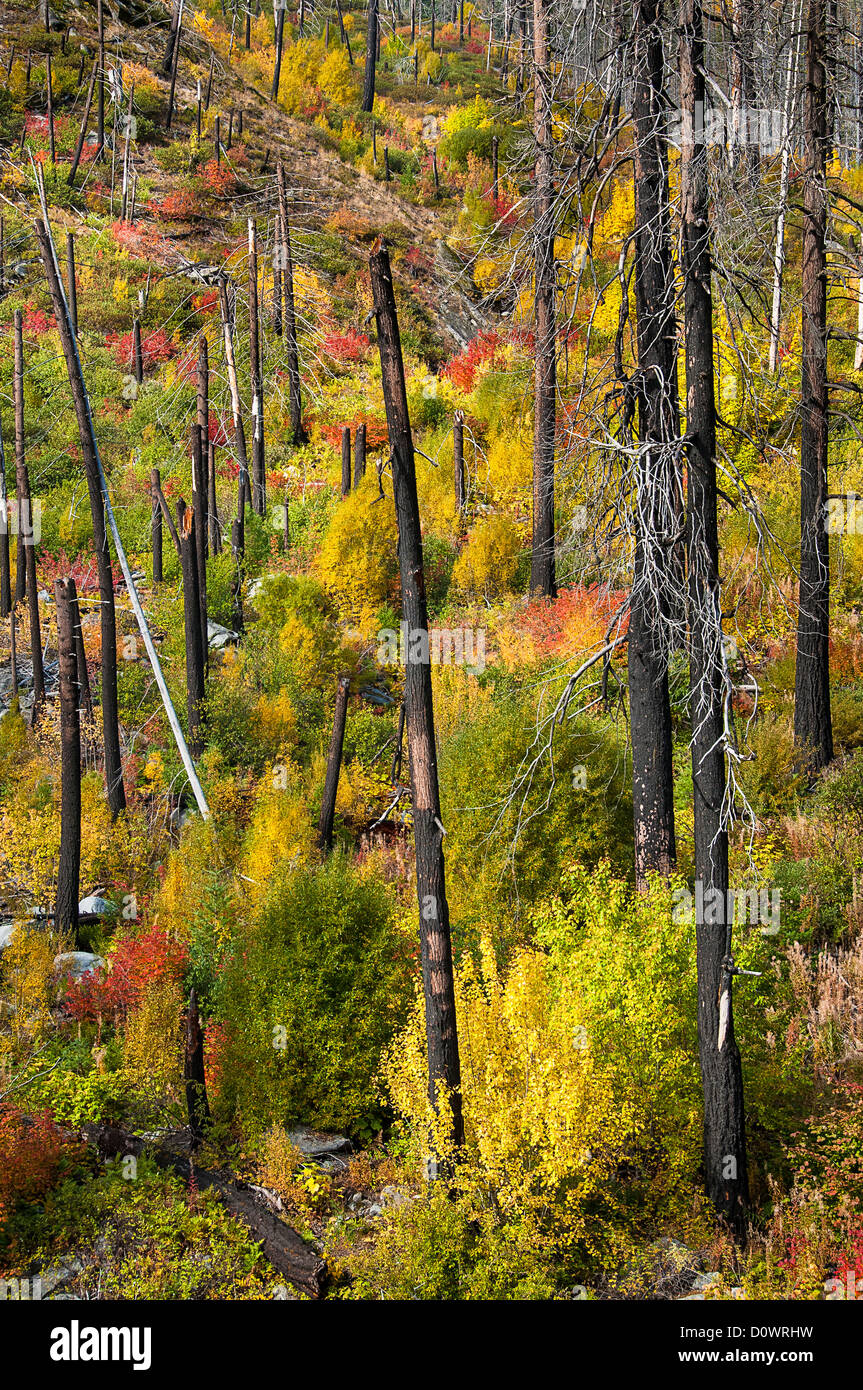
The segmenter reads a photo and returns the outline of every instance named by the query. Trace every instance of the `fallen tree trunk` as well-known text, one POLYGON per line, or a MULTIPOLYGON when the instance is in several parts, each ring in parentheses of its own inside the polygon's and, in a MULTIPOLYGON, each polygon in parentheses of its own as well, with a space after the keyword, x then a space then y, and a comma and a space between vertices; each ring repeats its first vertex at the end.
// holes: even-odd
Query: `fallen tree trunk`
POLYGON ((87 1140, 95 1145, 101 1158, 129 1155, 139 1156, 146 1149, 160 1167, 172 1169, 188 1181, 193 1176, 199 1190, 212 1189, 230 1213, 243 1223, 261 1245, 263 1253, 277 1271, 296 1287, 314 1298, 320 1297, 326 1285, 328 1273, 326 1263, 310 1244, 266 1207, 250 1189, 227 1173, 201 1168, 191 1160, 162 1146, 148 1144, 141 1138, 115 1126, 88 1124, 81 1130, 87 1140))

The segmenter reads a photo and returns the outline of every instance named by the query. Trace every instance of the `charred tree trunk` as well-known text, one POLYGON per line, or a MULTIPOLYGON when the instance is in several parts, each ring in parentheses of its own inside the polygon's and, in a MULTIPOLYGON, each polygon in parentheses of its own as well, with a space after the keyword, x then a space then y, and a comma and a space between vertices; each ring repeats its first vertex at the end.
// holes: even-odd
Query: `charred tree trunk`
POLYGON ((801 766, 813 773, 833 760, 833 743, 829 675, 829 534, 827 529, 829 412, 827 365, 827 203, 826 170, 829 145, 825 54, 826 42, 826 0, 809 0, 807 34, 803 132, 804 154, 803 185, 801 471, 801 529, 795 699, 795 741, 801 766))
POLYGON ((190 747, 193 757, 199 758, 203 751, 202 730, 205 698, 203 646, 195 532, 192 512, 181 498, 177 503, 177 527, 181 543, 181 558, 183 583, 187 699, 187 711, 190 747))
POLYGON ((349 494, 351 485, 351 432, 349 426, 343 426, 341 440, 341 494, 343 498, 349 494))
POLYGON ((163 545, 162 512, 159 497, 161 489, 159 470, 153 469, 151 473, 151 496, 152 500, 151 519, 152 565, 153 588, 163 583, 163 545))
POLYGON ((218 515, 216 489, 215 447, 213 442, 209 440, 208 447, 207 476, 208 480, 208 512, 209 546, 212 556, 218 556, 221 552, 221 527, 218 515))
POLYGON ((1 431, 0 433, 0 617, 5 618, 10 614, 12 601, 11 590, 11 575, 9 533, 9 508, 6 477, 5 451, 1 431))
POLYGON ((554 474, 556 415, 556 346, 554 242, 555 234, 551 78, 547 21, 549 0, 533 0, 534 26, 534 274, 535 278, 534 301, 536 349, 534 407, 533 500, 533 527, 530 590, 532 594, 550 597, 556 596, 554 521, 554 474))
POLYGON ((271 90, 271 100, 277 100, 280 82, 280 74, 282 58, 285 14, 286 6, 284 0, 280 1, 275 39, 276 53, 273 80, 271 90))
POLYGON ((250 382, 252 401, 253 438, 252 461, 252 508, 260 517, 266 514, 266 489, 265 456, 263 425, 263 387, 261 371, 261 354, 259 328, 257 239, 254 221, 248 218, 248 267, 249 289, 250 353, 250 382))
POLYGON ((196 1145, 201 1141, 210 1122, 210 1111, 207 1093, 204 1059, 204 1037, 200 1022, 196 990, 192 986, 186 1019, 184 1069, 185 1092, 190 1131, 196 1145))
POLYGON ((238 467, 238 516, 242 521, 248 487, 248 462, 244 427, 242 418, 231 328, 231 319, 225 282, 220 283, 220 303, 226 364, 231 398, 234 429, 234 451, 238 467))
POLYGON ((365 61, 364 82, 361 107, 362 112, 371 113, 373 109, 375 92, 376 65, 378 41, 378 0, 369 0, 368 7, 366 54, 365 61))
POLYGON ((57 579, 55 586, 58 640, 61 761, 61 825, 55 909, 55 925, 59 931, 71 931, 77 949, 78 913, 81 840, 81 752, 77 653, 74 632, 74 617, 77 607, 74 579, 57 579))
POLYGON ((650 873, 670 874, 676 859, 673 800, 672 732, 668 682, 670 596, 673 588, 669 548, 678 526, 674 445, 678 436, 674 291, 670 244, 667 160, 663 100, 664 65, 659 0, 636 0, 632 115, 635 128, 635 187, 636 231, 635 297, 638 353, 637 392, 640 441, 635 489, 635 548, 628 642, 628 665, 633 771, 636 882, 643 889, 650 873))
MULTIPOLYGON (((77 294, 74 234, 70 231, 67 235, 67 256, 68 302, 73 334, 77 337, 78 333, 77 304, 77 294)), ((139 336, 139 349, 140 347, 140 334, 139 336)))
POLYGON ((355 439, 354 472, 354 488, 356 489, 365 475, 366 465, 366 439, 367 431, 365 423, 360 423, 357 428, 355 439))
POLYGON ((702 0, 683 0, 681 11, 680 86, 684 133, 681 149, 682 248, 686 354, 688 467, 687 536, 695 880, 702 884, 703 901, 723 903, 719 921, 696 921, 699 1047, 704 1097, 704 1168, 707 1191, 719 1214, 741 1233, 744 1227, 748 1188, 742 1068, 734 1033, 729 952, 731 922, 726 921, 728 897, 728 838, 722 815, 726 781, 724 711, 725 666, 720 595, 716 468, 716 417, 714 385, 708 148, 695 137, 697 115, 705 100, 702 0))
POLYGON ((457 1149, 464 1141, 459 1053, 456 1022, 452 954, 443 849, 444 828, 441 821, 421 532, 414 455, 392 276, 387 249, 378 241, 369 259, 382 373, 382 383, 391 452, 403 615, 412 642, 405 677, 405 700, 420 920, 420 936, 427 1033, 429 1098, 435 1109, 448 1102, 451 1107, 450 1141, 457 1149))
POLYGON ((206 553, 205 549, 206 535, 205 522, 201 508, 202 499, 206 497, 207 485, 201 446, 201 433, 196 423, 191 429, 193 503, 191 511, 192 523, 195 534, 195 559, 197 574, 197 589, 199 602, 202 658, 205 671, 207 667, 207 652, 206 553))
POLYGON ((96 158, 101 160, 104 149, 104 140, 105 136, 104 123, 105 104, 104 99, 105 77, 105 52, 103 0, 97 0, 98 52, 97 120, 97 151, 96 158))
POLYGON ((32 716, 33 727, 37 724, 45 705, 45 693, 35 549, 36 541, 29 477, 25 449, 23 382, 24 378, 22 312, 19 308, 14 315, 14 365, 13 380, 16 468, 18 507, 18 535, 17 539, 19 574, 23 566, 26 576, 26 594, 28 605, 34 702, 32 716))
POLYGON ((242 597, 244 546, 244 524, 242 519, 233 519, 231 526, 231 541, 232 553, 235 564, 235 570, 232 586, 232 621, 234 629, 239 633, 243 632, 244 622, 242 597))
POLYGON ((338 678, 335 706, 333 728, 328 754, 326 775, 319 822, 319 845, 326 853, 332 849, 334 818, 346 722, 350 680, 349 676, 343 675, 338 678))
POLYGON ((75 644, 79 695, 79 715, 82 711, 88 721, 92 720, 93 712, 92 700, 81 616, 77 593, 73 592, 71 602, 73 636, 75 644))
POLYGON ((454 478, 455 500, 457 510, 460 514, 464 507, 466 498, 464 464, 464 417, 462 411, 456 411, 453 430, 454 456, 454 478))
POLYGON ((284 300, 283 313, 283 325, 288 351, 287 359, 288 367, 289 401, 292 443, 297 446, 307 442, 308 436, 303 426, 301 388, 297 339, 290 229, 287 208, 287 199, 284 168, 280 159, 277 168, 277 181, 282 237, 282 280, 284 300))
POLYGON ((86 135, 92 102, 93 94, 99 70, 99 61, 98 56, 94 61, 77 142, 71 163, 67 181, 70 187, 74 185, 86 135))
POLYGON ((116 619, 112 570, 99 465, 94 440, 93 426, 73 337, 65 315, 62 291, 55 269, 48 233, 40 220, 35 225, 49 284, 58 330, 63 348, 76 414, 90 501, 100 594, 101 636, 101 697, 107 801, 114 816, 126 806, 120 750, 117 695, 116 619))
MULTIPOLYGON (((200 517, 196 509, 197 537, 199 552, 206 560, 208 545, 210 439, 209 422, 209 363, 207 338, 203 334, 200 340, 196 368, 196 424, 200 440, 201 460, 201 484, 196 506, 200 503, 200 517)), ((199 569, 204 587, 203 597, 206 604, 206 567, 201 565, 199 557, 199 569)), ((193 483, 197 488, 199 480, 193 476, 193 483)))

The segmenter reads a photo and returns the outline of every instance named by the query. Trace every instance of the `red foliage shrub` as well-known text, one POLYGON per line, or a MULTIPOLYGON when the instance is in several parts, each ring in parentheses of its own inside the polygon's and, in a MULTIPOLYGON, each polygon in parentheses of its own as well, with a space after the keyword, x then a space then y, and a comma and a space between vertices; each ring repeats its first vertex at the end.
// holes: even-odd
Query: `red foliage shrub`
POLYGON ((355 363, 365 357, 370 347, 370 340, 367 335, 351 328, 344 335, 334 331, 325 336, 322 346, 324 353, 337 362, 348 363, 355 363))
POLYGON ((45 587, 53 594, 55 581, 62 577, 70 577, 74 579, 78 596, 94 594, 98 592, 98 576, 96 562, 86 555, 78 555, 70 560, 65 551, 61 550, 56 557, 48 553, 43 553, 40 557, 39 565, 45 587))
POLYGON ((174 939, 157 923, 153 923, 149 928, 120 939, 116 944, 111 960, 111 969, 91 972, 78 981, 69 981, 63 1004, 72 1018, 93 1020, 108 1013, 122 1018, 138 1003, 145 988, 150 983, 166 978, 180 979, 188 959, 188 948, 174 939))
MULTIPOLYGON (((547 656, 589 647, 604 634, 612 616, 622 602, 623 594, 618 591, 609 591, 598 585, 576 585, 561 590, 555 600, 539 599, 532 601, 520 616, 519 625, 531 639, 537 656, 547 656)), ((627 630, 625 620, 621 631, 627 630)))
POLYGON ((225 161, 218 161, 214 158, 201 167, 199 172, 206 191, 217 196, 224 196, 235 189, 238 181, 234 169, 225 161))
POLYGON ((221 1086, 221 1081, 228 1045, 227 1027, 224 1023, 211 1019, 204 1026, 204 1062, 206 1087, 211 1096, 218 1094, 221 1086))
POLYGON ((26 304, 23 316, 23 334, 29 338, 35 338, 46 332, 51 327, 51 321, 46 313, 31 304, 26 304))
POLYGON ((494 330, 478 334, 463 352, 452 357, 442 368, 442 372, 453 384, 466 393, 470 393, 473 389, 476 373, 481 364, 488 362, 494 363, 501 346, 500 336, 494 330))
POLYGON ((20 1200, 36 1200, 47 1192, 70 1164, 84 1156, 82 1147, 64 1136, 46 1109, 32 1117, 15 1106, 0 1106, 0 1222, 6 1219, 20 1200))
POLYGON ((202 314, 208 314, 213 312, 218 308, 219 298, 218 290, 213 289, 194 296, 192 302, 195 309, 202 314))
POLYGON ((345 420, 335 424, 323 426, 321 432, 325 440, 335 449, 340 450, 342 429, 345 425, 350 428, 354 438, 358 426, 362 423, 366 423, 366 445, 367 455, 373 451, 384 447, 388 440, 388 430, 385 420, 359 416, 351 420, 345 420))
MULTIPOLYGON (((177 354, 178 347, 161 327, 142 335, 142 362, 145 371, 154 366, 169 360, 177 354)), ((112 350, 117 365, 128 370, 133 364, 133 335, 130 331, 122 335, 110 332, 106 337, 105 342, 112 350)))
POLYGON ((196 197, 190 189, 179 189, 166 195, 158 202, 150 200, 149 209, 152 216, 164 220, 186 220, 197 215, 198 209, 196 197))

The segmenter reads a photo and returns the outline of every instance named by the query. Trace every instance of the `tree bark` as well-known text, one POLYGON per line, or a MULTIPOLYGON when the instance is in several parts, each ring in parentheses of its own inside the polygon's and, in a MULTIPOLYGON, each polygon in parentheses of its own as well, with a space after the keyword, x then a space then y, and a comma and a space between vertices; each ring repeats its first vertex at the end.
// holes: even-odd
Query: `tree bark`
POLYGON ((161 490, 159 470, 151 469, 151 495, 152 499, 151 520, 152 561, 153 581, 154 588, 163 583, 163 548, 162 511, 159 496, 161 490))
POLYGON ((6 476, 5 448, 0 430, 0 617, 5 618, 10 614, 12 600, 11 593, 11 575, 9 533, 9 509, 6 476))
POLYGON ((420 937, 426 1016, 429 1098, 436 1111, 444 1100, 450 1104, 449 1140, 456 1149, 464 1142, 459 1052, 456 1022, 452 953, 443 848, 444 829, 441 821, 422 543, 414 456, 391 268, 387 249, 378 241, 371 251, 370 270, 391 454, 403 615, 411 641, 411 653, 405 678, 406 719, 420 917, 420 937))
POLYGON ((355 438, 354 475, 354 489, 358 486, 365 475, 366 465, 366 439, 367 433, 366 424, 363 422, 358 425, 355 438))
POLYGON ((557 593, 554 528, 554 478, 556 415, 556 337, 554 244, 555 234, 551 77, 548 37, 548 0, 533 0, 534 30, 534 273, 535 353, 533 488, 533 527, 530 588, 533 595, 554 597, 557 593))
POLYGON ((189 1002, 186 1018, 184 1069, 185 1091, 190 1130, 195 1146, 201 1141, 210 1122, 210 1111, 206 1087, 203 1032, 200 1023, 196 989, 192 987, 190 991, 189 1002))
POLYGON ((74 617, 77 607, 74 579, 66 578, 55 581, 58 641, 61 762, 61 825, 55 909, 55 925, 58 930, 71 932, 77 948, 81 836, 81 752, 77 653, 74 632, 74 617))
POLYGON ((341 440, 341 494, 344 499, 350 492, 351 484, 351 432, 349 426, 343 426, 341 440))
POLYGON ((635 131, 635 295, 638 358, 637 387, 639 433, 635 517, 635 546, 628 643, 628 668, 632 749, 636 882, 643 889, 651 872, 668 876, 676 861, 673 797, 672 731, 668 683, 668 620, 673 582, 669 549, 678 524, 673 445, 678 436, 674 288, 670 246, 667 159, 663 100, 664 67, 659 0, 636 0, 632 114, 635 131))
POLYGON ((349 676, 343 675, 338 678, 335 706, 333 728, 328 754, 326 775, 319 822, 319 845, 326 852, 332 850, 334 818, 346 722, 350 680, 349 676))
POLYGON ((371 113, 374 105, 377 51, 378 41, 378 0, 369 0, 368 5, 367 34, 364 80, 361 108, 363 112, 371 113))
POLYGON ((465 487, 464 460, 464 435, 463 412, 459 410, 455 414, 453 430, 454 456, 454 484, 456 509, 459 513, 463 510, 466 498, 465 487))
POLYGON ((726 921, 728 897, 728 838, 722 814, 726 785, 724 711, 725 669, 720 592, 716 470, 716 417, 714 384, 708 150, 695 136, 696 114, 705 100, 702 0, 681 0, 680 91, 685 135, 681 146, 682 254, 684 297, 687 401, 687 537, 695 879, 702 884, 702 901, 723 903, 718 922, 696 921, 699 1047, 704 1097, 704 1169, 707 1192, 720 1215, 743 1234, 748 1193, 744 1103, 741 1060, 735 1039, 728 954, 731 923, 726 921), (724 991, 727 1021, 720 1046, 720 1002, 724 991))
POLYGON ((77 420, 90 501, 99 583, 101 627, 101 697, 107 801, 113 816, 126 806, 120 751, 117 694, 116 619, 112 567, 108 542, 103 493, 91 416, 74 342, 64 309, 62 290, 56 273, 48 234, 41 221, 37 219, 35 227, 49 284, 57 326, 63 348, 77 420))
POLYGON ((800 766, 814 773, 832 761, 833 745, 829 673, 829 537, 827 526, 829 411, 827 367, 827 203, 826 170, 829 146, 825 55, 826 41, 826 0, 809 0, 808 12, 803 132, 802 364, 801 429, 801 527, 795 699, 795 738, 800 766))

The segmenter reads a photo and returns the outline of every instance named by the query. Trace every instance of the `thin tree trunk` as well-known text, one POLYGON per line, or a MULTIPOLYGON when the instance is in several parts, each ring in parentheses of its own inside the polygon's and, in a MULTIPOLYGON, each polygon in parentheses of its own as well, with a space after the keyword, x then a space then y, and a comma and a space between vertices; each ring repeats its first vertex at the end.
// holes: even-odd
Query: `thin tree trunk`
POLYGON ((96 158, 101 159, 104 149, 104 114, 105 58, 104 25, 103 0, 97 0, 98 50, 97 122, 97 151, 96 158))
POLYGON ((189 1127, 195 1144, 199 1143, 210 1123, 210 1111, 206 1087, 204 1056, 204 1037, 200 1022, 196 989, 191 987, 185 1033, 184 1078, 189 1127))
POLYGON ((161 488, 159 470, 154 468, 151 472, 151 495, 152 499, 151 522, 152 566, 153 584, 154 588, 163 583, 163 544, 162 511, 159 498, 161 488))
POLYGON ((358 486, 365 474, 366 466, 366 425, 364 422, 358 425, 355 438, 354 475, 354 489, 358 486))
POLYGON ((26 575, 26 595, 28 603, 34 702, 31 723, 36 726, 44 708, 45 694, 35 550, 36 540, 33 522, 29 475, 25 450, 23 381, 24 377, 22 312, 19 308, 14 315, 14 364, 13 381, 16 469, 18 505, 18 541, 19 570, 23 564, 26 575))
POLYGON ((426 1016, 429 1098, 436 1111, 447 1101, 451 1107, 450 1142, 457 1149, 464 1139, 452 955, 443 848, 444 828, 441 821, 421 532, 414 456, 391 268, 387 249, 378 241, 370 257, 371 284, 377 324, 383 390, 392 459, 393 491, 397 523, 403 618, 412 640, 405 676, 405 700, 420 920, 420 937, 426 1016))
POLYGON ((341 494, 344 499, 350 492, 351 482, 351 432, 349 426, 343 426, 341 438, 341 494))
POLYGON ((826 170, 829 146, 825 57, 826 37, 826 0, 809 0, 804 125, 802 292, 801 499, 801 532, 799 578, 799 605, 795 689, 795 740, 801 765, 814 773, 833 759, 833 746, 829 675, 829 536, 825 520, 827 515, 829 411, 827 368, 827 263, 826 254, 827 208, 826 170))
POLYGON ((193 502, 191 513, 195 536, 195 559, 197 574, 197 589, 199 604, 199 619, 201 642, 201 658, 203 667, 206 672, 208 661, 206 582, 206 521, 202 507, 207 495, 206 456, 201 449, 201 433, 196 423, 191 430, 193 502))
MULTIPOLYGON (((796 84, 795 80, 799 54, 799 37, 792 37, 789 46, 785 100, 783 111, 782 143, 779 196, 779 208, 776 225, 774 257, 774 271, 771 313, 771 328, 769 354, 769 368, 771 375, 776 372, 778 365, 778 354, 781 323, 781 300, 785 261, 784 239, 792 143, 791 130, 796 84)), ((802 18, 802 0, 800 0, 798 25, 802 18)))
POLYGON ((283 240, 282 258, 284 306, 283 311, 284 334, 287 341, 287 353, 290 419, 292 444, 299 445, 307 442, 308 436, 302 423, 302 400, 297 339, 290 229, 287 211, 287 200, 284 168, 280 158, 277 167, 277 184, 283 240))
POLYGON ((550 56, 548 45, 548 0, 533 0, 534 28, 534 270, 535 354, 533 489, 533 527, 530 586, 531 594, 549 597, 556 596, 554 520, 554 473, 556 418, 556 341, 554 244, 555 230, 550 56))
POLYGON ((710 224, 707 146, 695 138, 696 113, 705 101, 702 0, 684 0, 681 7, 680 84, 682 115, 689 132, 681 146, 682 260, 684 272, 688 463, 687 534, 695 880, 702 885, 702 902, 722 902, 718 921, 696 921, 699 1045, 704 1096, 704 1167, 707 1192, 721 1216, 742 1234, 748 1197, 744 1104, 741 1061, 734 1034, 730 969, 727 960, 731 923, 726 921, 728 896, 728 838, 722 814, 726 785, 724 707, 725 673, 720 589, 716 473, 716 418, 713 367, 710 224))
POLYGON ((67 236, 68 297, 68 301, 73 335, 78 336, 77 303, 77 294, 74 233, 68 231, 67 236))
POLYGON ((73 578, 57 579, 55 584, 58 642, 61 763, 61 822, 55 909, 55 925, 58 930, 71 932, 77 948, 81 836, 81 751, 77 654, 74 632, 74 617, 77 607, 75 584, 73 578))
POLYGON ((271 90, 271 100, 277 100, 279 91, 283 44, 283 39, 285 15, 285 5, 283 2, 279 8, 275 39, 276 53, 273 80, 271 90))
POLYGON ((195 529, 192 510, 187 508, 183 500, 179 499, 176 506, 178 532, 180 536, 183 584, 187 703, 189 742, 193 757, 199 758, 203 751, 202 729, 205 697, 203 651, 195 529))
MULTIPOLYGON (((205 561, 208 552, 209 474, 210 441, 209 418, 209 354, 207 337, 201 334, 196 367, 196 423, 200 441, 201 457, 200 502, 200 523, 197 531, 199 551, 205 561)), ((206 568, 198 563, 204 585, 204 599, 206 604, 206 568)), ((197 484, 197 480, 193 477, 193 483, 197 484)))
POLYGON ((117 696, 116 619, 112 568, 108 539, 101 479, 89 407, 72 334, 65 313, 62 289, 56 272, 48 232, 40 220, 35 224, 50 290, 58 330, 63 348, 76 415, 90 501, 99 582, 101 629, 101 697, 107 801, 113 816, 126 806, 120 749, 117 696))
POLYGON ((250 342, 250 384, 252 401, 253 440, 252 463, 252 508, 258 515, 264 516, 266 512, 266 492, 265 451, 263 425, 263 387, 261 371, 261 354, 259 328, 258 284, 258 264, 256 231, 253 219, 248 219, 248 263, 250 342))
POLYGON ((659 0, 636 0, 632 117, 635 128, 635 193, 636 229, 635 303, 637 320, 639 449, 636 487, 635 548, 628 642, 628 665, 633 774, 636 882, 643 889, 651 872, 668 876, 676 861, 673 797, 672 733, 668 681, 668 620, 672 579, 669 548, 678 523, 675 492, 676 472, 670 453, 678 435, 674 290, 670 247, 667 164, 663 99, 664 66, 659 0))
POLYGON ((341 763, 350 683, 350 676, 343 675, 338 678, 335 706, 333 729, 328 754, 325 782, 320 815, 318 837, 320 847, 326 852, 332 850, 334 817, 341 763))
POLYGON ((464 460, 464 419, 463 412, 459 410, 455 414, 453 430, 454 456, 454 478, 455 502, 457 511, 461 513, 464 507, 466 498, 465 487, 464 460))
POLYGON ((215 447, 213 442, 209 440, 208 449, 207 476, 208 480, 208 512, 209 548, 213 556, 218 556, 221 552, 221 526, 219 520, 217 506, 216 482, 215 447))
POLYGON ((12 599, 11 594, 11 575, 9 533, 9 508, 6 475, 5 452, 2 435, 0 430, 0 618, 7 618, 11 610, 12 599))

